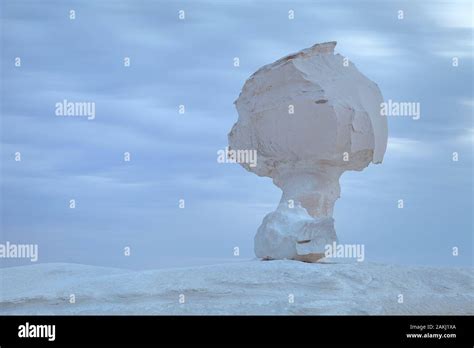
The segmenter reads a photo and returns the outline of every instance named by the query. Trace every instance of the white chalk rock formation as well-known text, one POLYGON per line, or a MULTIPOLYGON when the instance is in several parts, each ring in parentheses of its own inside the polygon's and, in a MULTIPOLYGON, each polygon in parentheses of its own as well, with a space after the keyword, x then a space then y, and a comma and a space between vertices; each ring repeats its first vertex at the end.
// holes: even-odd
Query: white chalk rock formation
POLYGON ((386 149, 387 141, 387 119, 380 115, 380 104, 384 101, 377 85, 359 72, 353 64, 333 52, 337 42, 320 43, 294 54, 289 55, 259 69, 248 79, 235 103, 240 117, 228 135, 230 150, 257 150, 257 166, 251 166, 247 163, 241 163, 246 169, 260 176, 270 177, 283 192, 280 203, 276 211, 266 216, 255 237, 255 252, 258 257, 269 259, 294 259, 306 261, 314 261, 322 257, 325 245, 337 240, 332 217, 335 202, 340 196, 339 177, 347 170, 363 170, 370 162, 381 163, 386 149))

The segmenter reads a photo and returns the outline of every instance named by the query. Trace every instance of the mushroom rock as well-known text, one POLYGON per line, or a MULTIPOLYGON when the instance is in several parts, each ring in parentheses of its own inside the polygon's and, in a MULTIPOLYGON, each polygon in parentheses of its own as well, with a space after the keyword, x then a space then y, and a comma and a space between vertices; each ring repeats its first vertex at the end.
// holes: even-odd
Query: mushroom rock
POLYGON ((274 184, 283 191, 281 200, 276 210, 265 217, 255 236, 255 256, 265 259, 291 259, 313 262, 323 257, 325 246, 337 240, 332 216, 335 202, 340 196, 339 179, 343 172, 349 170, 362 171, 370 162, 381 163, 387 146, 387 119, 379 114, 383 99, 378 86, 358 71, 356 67, 342 56, 334 53, 336 41, 318 44, 282 58, 257 70, 245 83, 239 96, 235 103, 239 116, 228 136, 229 148, 233 150, 255 150, 257 154, 257 164, 241 163, 244 168, 260 176, 272 178, 274 184))

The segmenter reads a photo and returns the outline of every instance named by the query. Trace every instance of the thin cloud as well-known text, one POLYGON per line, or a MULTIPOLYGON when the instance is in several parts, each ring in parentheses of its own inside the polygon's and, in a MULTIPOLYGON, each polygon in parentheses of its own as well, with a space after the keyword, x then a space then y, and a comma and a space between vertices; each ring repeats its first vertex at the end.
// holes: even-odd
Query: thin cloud
POLYGON ((437 1, 425 3, 424 10, 438 26, 446 28, 457 29, 470 29, 474 28, 473 5, 472 1, 468 0, 464 1, 458 1, 453 0, 449 1, 437 1))
POLYGON ((386 155, 390 156, 392 155, 411 158, 424 157, 428 156, 431 152, 430 146, 422 141, 417 140, 408 138, 394 137, 389 137, 388 140, 386 155))

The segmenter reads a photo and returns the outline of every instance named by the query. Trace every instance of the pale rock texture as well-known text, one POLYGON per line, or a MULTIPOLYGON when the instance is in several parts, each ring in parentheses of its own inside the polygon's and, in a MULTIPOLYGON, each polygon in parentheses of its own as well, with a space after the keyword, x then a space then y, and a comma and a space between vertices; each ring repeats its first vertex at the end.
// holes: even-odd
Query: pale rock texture
POLYGON ((247 261, 240 259, 231 263, 196 267, 139 271, 73 264, 40 264, 18 267, 0 268, 0 315, 368 315, 474 315, 474 269, 390 265, 366 262, 362 263, 315 263, 311 264, 288 260, 262 261, 257 260, 247 261), (184 305, 177 302, 181 293, 187 297, 184 305), (76 304, 69 303, 72 292, 76 297, 76 304), (404 303, 398 303, 398 296, 402 292, 404 296, 404 303), (294 294, 294 303, 289 303, 289 294, 294 294))
POLYGON ((325 245, 337 240, 332 217, 335 202, 340 196, 339 177, 347 170, 363 170, 370 162, 381 163, 387 146, 387 119, 380 115, 380 104, 384 101, 378 86, 359 72, 353 64, 334 52, 336 42, 326 42, 287 56, 259 69, 248 79, 235 103, 239 117, 229 134, 229 148, 236 150, 257 150, 257 165, 253 167, 246 163, 241 163, 246 169, 260 176, 270 177, 283 192, 280 203, 276 211, 266 216, 255 237, 255 252, 258 257, 268 259, 294 259, 306 261, 314 261, 322 257, 325 245))

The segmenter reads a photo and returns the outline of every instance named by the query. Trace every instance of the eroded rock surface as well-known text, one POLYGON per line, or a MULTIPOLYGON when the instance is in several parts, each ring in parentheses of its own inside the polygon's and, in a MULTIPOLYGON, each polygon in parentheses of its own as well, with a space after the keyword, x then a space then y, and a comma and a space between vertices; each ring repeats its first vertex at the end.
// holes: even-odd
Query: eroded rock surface
POLYGON ((315 260, 319 258, 325 245, 337 240, 332 217, 335 202, 340 196, 339 177, 347 170, 363 170, 370 162, 381 163, 387 146, 387 119, 380 115, 380 104, 384 101, 377 85, 359 72, 353 64, 334 52, 336 41, 318 44, 294 54, 289 55, 259 69, 248 79, 235 103, 239 116, 228 136, 230 149, 253 149, 257 151, 257 166, 251 166, 247 163, 240 163, 248 170, 260 176, 270 177, 283 192, 280 203, 276 211, 266 216, 255 237, 255 252, 258 257, 270 259, 282 259, 315 260))

